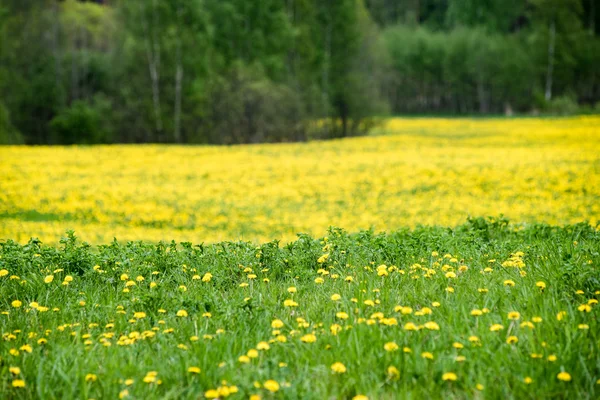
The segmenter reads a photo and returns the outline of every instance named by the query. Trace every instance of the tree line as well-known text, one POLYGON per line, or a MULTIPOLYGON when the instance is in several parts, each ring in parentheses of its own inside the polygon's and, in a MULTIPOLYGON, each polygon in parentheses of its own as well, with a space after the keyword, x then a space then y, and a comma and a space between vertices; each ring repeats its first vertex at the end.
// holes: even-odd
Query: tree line
POLYGON ((597 111, 600 98, 600 14, 593 0, 206 0, 2 0, 0 12, 0 143, 57 144, 128 143, 205 143, 224 144, 287 141, 342 137, 364 134, 376 124, 378 116, 390 114, 481 114, 597 111))

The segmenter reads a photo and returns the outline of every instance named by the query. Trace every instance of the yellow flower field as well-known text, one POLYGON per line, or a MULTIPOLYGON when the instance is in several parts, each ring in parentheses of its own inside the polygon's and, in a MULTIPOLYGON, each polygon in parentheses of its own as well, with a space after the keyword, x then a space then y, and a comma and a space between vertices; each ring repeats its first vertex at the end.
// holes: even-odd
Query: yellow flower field
POLYGON ((515 223, 542 222, 560 224, 586 221, 596 225, 600 212, 600 116, 554 119, 390 119, 376 136, 321 142, 223 147, 207 146, 166 146, 160 145, 72 147, 0 147, 0 239, 12 239, 24 242, 33 236, 53 244, 69 229, 74 229, 79 237, 93 243, 105 243, 116 237, 120 240, 174 240, 198 243, 237 239, 259 241, 275 239, 292 240, 299 231, 322 236, 330 225, 339 226, 351 231, 372 227, 379 231, 420 224, 454 226, 463 222, 469 216, 497 216, 502 213, 515 223))

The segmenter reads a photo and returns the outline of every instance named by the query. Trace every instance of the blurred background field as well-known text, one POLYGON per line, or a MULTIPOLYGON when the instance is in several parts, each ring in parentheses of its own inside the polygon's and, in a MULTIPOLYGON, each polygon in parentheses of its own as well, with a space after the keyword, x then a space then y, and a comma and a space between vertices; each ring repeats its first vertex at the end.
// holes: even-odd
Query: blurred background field
POLYGON ((323 235, 332 224, 352 231, 372 227, 377 230, 391 230, 406 226, 427 225, 456 226, 470 216, 505 216, 515 223, 538 223, 564 224, 585 221, 596 225, 600 211, 600 117, 574 117, 555 119, 526 118, 510 119, 452 119, 430 118, 390 119, 371 136, 321 142, 231 146, 117 145, 85 147, 0 147, 0 238, 24 242, 33 237, 55 244, 67 229, 74 229, 81 239, 94 243, 106 243, 114 238, 125 240, 213 242, 224 240, 293 240, 298 232, 323 235))

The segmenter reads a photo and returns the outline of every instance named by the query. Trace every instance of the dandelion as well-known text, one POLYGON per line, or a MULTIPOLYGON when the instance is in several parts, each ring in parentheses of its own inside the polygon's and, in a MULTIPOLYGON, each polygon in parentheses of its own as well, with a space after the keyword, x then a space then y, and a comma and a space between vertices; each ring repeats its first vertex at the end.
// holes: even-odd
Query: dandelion
POLYGON ((263 350, 265 351, 270 349, 270 347, 268 343, 264 341, 260 342, 256 345, 257 350, 263 350))
POLYGON ((433 354, 429 352, 423 352, 422 354, 421 352, 421 357, 425 359, 428 359, 433 360, 434 358, 433 354))
POLYGON ((399 349, 399 346, 394 342, 388 342, 384 344, 384 347, 385 351, 390 352, 395 351, 399 349))
POLYGON ((352 399, 353 400, 369 400, 369 399, 366 395, 359 394, 355 395, 352 399))
POLYGON ((464 346, 463 344, 458 342, 454 342, 452 346, 453 347, 457 349, 461 349, 465 347, 464 346))
POLYGON ((341 295, 337 294, 333 294, 331 297, 331 300, 334 301, 339 301, 341 299, 341 295))
POLYGON ((23 388, 27 385, 25 385, 25 381, 21 379, 16 379, 12 381, 12 387, 17 388, 23 388))
POLYGON ((457 380, 457 376, 456 373, 452 372, 447 372, 442 375, 442 380, 445 381, 455 381, 457 380))
POLYGON ((490 326, 490 331, 494 332, 503 330, 504 328, 504 326, 500 324, 494 324, 490 326))
POLYGON ((557 379, 561 381, 568 382, 572 380, 571 375, 567 372, 563 371, 557 374, 557 379))
POLYGON ((268 380, 263 383, 263 387, 270 392, 273 393, 277 392, 280 389, 280 385, 274 380, 268 380))
POLYGON ((11 374, 18 375, 22 372, 21 371, 19 367, 9 367, 9 371, 11 374))
POLYGON ((400 376, 400 373, 398 369, 394 366, 389 366, 387 369, 387 375, 388 379, 395 381, 399 380, 400 376))
POLYGON ((541 290, 539 291, 543 291, 546 287, 546 283, 542 281, 537 281, 535 285, 541 290))
POLYGON ((587 324, 579 324, 578 327, 578 329, 583 330, 587 330, 589 329, 589 325, 587 324))
POLYGON ((520 318, 520 313, 516 311, 512 311, 508 313, 508 319, 513 320, 519 320, 520 318))
POLYGON ((247 355, 243 355, 239 357, 238 360, 241 363, 250 363, 250 357, 247 356, 247 355))
POLYGON ((85 376, 85 381, 88 382, 95 382, 97 379, 97 375, 89 373, 85 376))
POLYGON ((22 302, 18 300, 15 300, 11 302, 11 306, 14 308, 18 308, 22 306, 22 302))
POLYGON ((298 305, 298 303, 291 299, 286 299, 284 302, 284 306, 287 307, 297 307, 298 305))
POLYGON ((567 312, 565 311, 560 311, 558 314, 557 312, 556 319, 559 321, 563 320, 567 315, 567 312))
POLYGON ((512 280, 506 280, 502 283, 506 286, 513 287, 515 286, 515 282, 512 280))
POLYGON ((403 327, 404 330, 410 331, 414 331, 418 330, 418 328, 415 324, 411 322, 407 322, 403 327))
POLYGON ((204 274, 202 278, 202 282, 210 282, 213 276, 210 272, 208 272, 204 274))
POLYGON ((208 399, 216 399, 220 397, 220 395, 219 391, 214 389, 210 389, 204 393, 204 396, 208 399))
POLYGON ((280 319, 276 319, 271 322, 271 327, 275 329, 278 329, 283 327, 284 325, 283 321, 279 320, 280 319))
POLYGON ((3 277, 8 275, 9 273, 9 271, 5 269, 1 269, 0 272, 0 277, 3 277))
POLYGON ((583 312, 589 312, 593 309, 592 308, 589 304, 583 304, 579 306, 578 307, 578 311, 583 312))
POLYGON ((134 318, 137 319, 142 319, 146 317, 146 313, 144 312, 135 312, 134 314, 134 318))
POLYGON ((49 275, 44 278, 44 282, 47 284, 51 283, 54 279, 54 275, 49 275))
POLYGON ((334 373, 338 374, 342 374, 346 372, 347 370, 344 364, 340 362, 337 362, 331 365, 331 369, 334 373))
POLYGON ((181 309, 177 311, 176 316, 179 317, 188 317, 188 314, 186 310, 182 309, 181 309))
POLYGON ((200 368, 195 366, 190 366, 187 371, 190 373, 197 374, 198 374, 202 371, 201 370, 200 368))
POLYGON ((516 344, 518 341, 518 337, 514 336, 509 336, 506 341, 507 344, 516 344))
POLYGON ((424 326, 425 328, 431 330, 440 330, 440 329, 439 325, 435 322, 431 321, 429 321, 424 324, 424 326))
POLYGON ((317 338, 314 334, 306 334, 300 338, 301 341, 305 343, 312 343, 316 342, 317 338))
POLYGON ((347 313, 345 312, 337 312, 336 315, 337 318, 340 319, 348 319, 349 317, 347 313))
POLYGON ((533 381, 534 380, 530 377, 529 376, 525 377, 523 381, 524 381, 524 383, 528 385, 532 383, 533 381))
POLYGON ((258 351, 255 349, 251 349, 247 352, 247 356, 250 358, 257 358, 259 355, 258 351))
POLYGON ((551 362, 555 362, 557 360, 557 356, 555 355, 549 355, 547 359, 547 360, 551 362))

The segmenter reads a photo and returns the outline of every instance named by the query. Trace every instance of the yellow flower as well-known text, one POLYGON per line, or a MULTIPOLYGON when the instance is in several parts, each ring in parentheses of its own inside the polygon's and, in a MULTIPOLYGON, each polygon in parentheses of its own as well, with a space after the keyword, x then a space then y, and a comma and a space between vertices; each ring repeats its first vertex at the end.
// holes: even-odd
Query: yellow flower
POLYGON ((139 282, 141 282, 145 280, 146 279, 142 276, 140 275, 136 277, 136 281, 139 282))
POLYGON ((128 389, 125 389, 119 392, 119 399, 123 399, 129 396, 129 392, 128 389))
POLYGON ((11 306, 15 308, 18 308, 22 306, 22 302, 18 300, 15 300, 11 302, 11 306))
POLYGON ((331 365, 331 369, 334 373, 341 374, 345 373, 347 370, 345 366, 341 362, 337 362, 331 365))
POLYGON ((3 277, 8 275, 9 273, 9 271, 5 269, 1 269, 0 272, 0 277, 3 277))
POLYGON ((249 363, 251 361, 249 357, 245 355, 243 355, 239 357, 238 360, 241 363, 249 363))
POLYGON ((88 373, 87 375, 86 373, 85 380, 87 382, 95 382, 97 380, 97 376, 94 374, 88 373))
POLYGON ((445 274, 445 277, 450 279, 452 278, 456 278, 456 273, 455 273, 451 271, 445 274))
POLYGON ((25 381, 20 379, 16 379, 12 381, 12 387, 17 388, 24 388, 25 386, 25 381))
POLYGON ((313 334, 306 334, 300 338, 301 341, 305 343, 314 343, 317 339, 317 337, 313 334))
POLYGON ((20 368, 18 367, 9 367, 9 372, 15 375, 19 375, 21 372, 20 368))
POLYGON ((283 327, 284 325, 283 321, 279 320, 280 319, 276 319, 271 322, 271 327, 275 329, 278 329, 283 327))
POLYGON ((414 331, 418 330, 418 328, 415 324, 411 322, 407 322, 403 327, 404 330, 410 331, 414 331))
POLYGON ((490 331, 494 332, 496 331, 500 331, 504 329, 504 326, 500 324, 494 324, 490 326, 490 331))
POLYGON ((571 375, 567 372, 564 371, 557 374, 557 379, 561 381, 565 381, 566 382, 571 381, 571 375))
POLYGON ((547 359, 549 360, 547 361, 554 362, 557 360, 557 356, 555 355, 549 355, 547 359))
POLYGON ((457 379, 457 375, 453 372, 447 372, 442 375, 442 380, 445 381, 456 381, 457 379))
POLYGON ((390 380, 394 380, 395 381, 399 379, 400 377, 400 373, 398 369, 394 366, 389 366, 387 369, 387 375, 390 380))
POLYGON ((369 400, 369 399, 366 395, 359 394, 355 395, 352 399, 353 400, 369 400))
POLYGON ((566 317, 567 313, 566 311, 559 311, 561 312, 557 313, 556 318, 559 322, 560 321, 566 317))
POLYGON ((144 312, 135 312, 134 314, 134 318, 137 319, 142 319, 146 317, 146 313, 144 312))
POLYGON ((464 346, 463 344, 458 342, 454 342, 452 346, 457 349, 461 349, 465 347, 464 346))
POLYGON ((294 286, 292 286, 287 288, 288 293, 292 294, 297 292, 297 288, 294 286))
POLYGON ((376 304, 372 301, 374 300, 365 300, 363 303, 368 306, 372 307, 376 304))
POLYGON ((479 316, 483 315, 483 312, 481 310, 477 309, 473 309, 470 314, 472 315, 470 316, 479 316))
POLYGON ((578 310, 582 312, 589 312, 593 309, 592 308, 589 304, 580 304, 582 305, 578 306, 578 310))
POLYGON ((434 358, 433 354, 429 352, 423 352, 422 354, 421 352, 421 357, 427 359, 433 360, 434 358))
POLYGON ((514 336, 509 336, 506 341, 507 344, 514 344, 518 342, 518 337, 514 336))
POLYGON ((339 301, 341 299, 341 295, 337 294, 333 294, 331 297, 331 300, 334 301, 339 301))
POLYGON ((506 286, 512 287, 515 286, 515 282, 512 280, 506 280, 502 283, 506 286))
POLYGON ((259 355, 257 350, 255 349, 251 349, 247 352, 247 356, 250 358, 257 358, 258 356, 259 355))
POLYGON ((337 312, 336 315, 337 318, 340 319, 348 319, 349 317, 347 313, 345 312, 337 312))
POLYGON ((520 313, 516 311, 512 311, 508 313, 508 319, 513 320, 519 320, 520 318, 520 313))
POLYGON ((21 346, 19 349, 28 353, 32 353, 32 347, 28 344, 24 344, 26 345, 21 346))
POLYGON ((524 383, 528 385, 532 383, 533 381, 534 380, 530 377, 525 377, 524 379, 524 383))
POLYGON ((284 306, 287 307, 297 307, 298 305, 298 303, 291 299, 286 299, 284 302, 284 306))
POLYGON ((188 368, 188 372, 195 374, 199 374, 201 371, 200 367, 192 366, 188 368))
POLYGON ((438 324, 436 322, 432 321, 429 321, 424 324, 424 326, 425 328, 431 330, 439 330, 440 328, 438 324))
POLYGON ((485 388, 483 384, 479 383, 476 384, 476 389, 480 391, 484 390, 484 388, 485 388))
POLYGON ((204 274, 202 278, 202 282, 210 282, 213 276, 210 272, 208 272, 204 274))
POLYGON ((394 342, 389 342, 384 344, 384 349, 388 352, 390 352, 395 351, 399 349, 399 346, 394 342))
POLYGON ((267 342, 263 341, 261 342, 259 342, 256 347, 259 350, 269 350, 270 348, 269 344, 267 342))
POLYGON ((204 393, 204 394, 207 399, 215 399, 219 398, 220 394, 218 390, 212 389, 209 390, 204 393))
POLYGON ((180 310, 178 310, 176 314, 177 317, 187 317, 188 315, 187 311, 182 309, 180 310))
POLYGON ((587 330, 589 329, 589 325, 587 324, 579 324, 578 327, 578 329, 583 330, 587 330))
POLYGON ((48 284, 52 282, 54 278, 54 275, 49 275, 45 277, 44 280, 45 283, 48 284))
POLYGON ((536 281, 536 288, 537 286, 540 290, 544 290, 546 287, 546 283, 542 281, 538 281, 537 283, 536 281))
POLYGON ((272 393, 274 393, 278 391, 280 387, 278 383, 274 380, 268 380, 264 382, 263 385, 264 388, 272 393))

